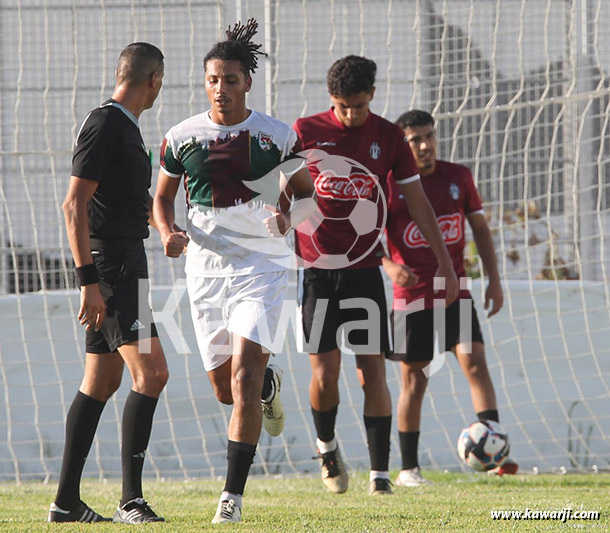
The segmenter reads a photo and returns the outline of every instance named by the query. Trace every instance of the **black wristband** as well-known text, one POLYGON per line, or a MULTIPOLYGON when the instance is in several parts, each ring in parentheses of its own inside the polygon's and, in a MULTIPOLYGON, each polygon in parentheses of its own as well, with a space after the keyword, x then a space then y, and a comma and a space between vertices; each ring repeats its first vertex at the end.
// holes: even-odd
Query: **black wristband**
POLYGON ((91 284, 98 283, 98 276, 97 271, 95 265, 92 263, 80 267, 76 267, 76 274, 78 278, 80 286, 90 285, 91 284))

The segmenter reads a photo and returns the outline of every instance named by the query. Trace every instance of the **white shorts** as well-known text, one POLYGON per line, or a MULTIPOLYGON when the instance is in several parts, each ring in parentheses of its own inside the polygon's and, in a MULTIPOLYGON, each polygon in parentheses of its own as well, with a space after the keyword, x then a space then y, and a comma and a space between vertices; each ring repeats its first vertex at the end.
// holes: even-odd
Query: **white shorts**
POLYGON ((258 274, 228 277, 206 277, 187 274, 187 286, 191 308, 191 312, 199 350, 205 370, 209 372, 225 363, 232 355, 232 333, 259 344, 268 350, 276 336, 278 324, 286 294, 288 279, 287 271, 277 271, 258 274))

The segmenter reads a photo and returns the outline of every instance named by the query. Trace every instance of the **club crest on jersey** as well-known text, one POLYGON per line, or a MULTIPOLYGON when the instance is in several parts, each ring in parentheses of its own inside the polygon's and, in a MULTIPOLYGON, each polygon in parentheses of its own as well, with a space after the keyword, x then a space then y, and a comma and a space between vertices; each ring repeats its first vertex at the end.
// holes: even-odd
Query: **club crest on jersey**
POLYGON ((373 142, 370 147, 370 155, 372 159, 377 160, 380 156, 380 154, 381 150, 379 145, 377 142, 373 142))
POLYGON ((268 151, 271 147, 272 145, 272 135, 263 132, 259 132, 258 136, 258 140, 260 148, 264 151, 268 151))
POLYGON ((454 200, 458 200, 460 196, 460 190, 458 186, 454 183, 451 183, 451 184, 449 188, 449 193, 452 199, 454 200))

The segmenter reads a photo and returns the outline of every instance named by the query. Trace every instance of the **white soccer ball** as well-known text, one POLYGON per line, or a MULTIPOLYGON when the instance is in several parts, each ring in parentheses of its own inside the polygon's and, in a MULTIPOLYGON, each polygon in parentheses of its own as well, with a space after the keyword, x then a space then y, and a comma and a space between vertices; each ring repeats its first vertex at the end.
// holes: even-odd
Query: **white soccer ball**
POLYGON ((508 437, 499 424, 494 421, 485 420, 474 422, 462 430, 457 443, 458 457, 468 466, 478 471, 487 471, 503 465, 508 457, 510 449, 510 445, 508 437))
POLYGON ((310 239, 318 256, 311 261, 302 261, 306 267, 311 266, 326 269, 341 269, 356 264, 374 250, 381 238, 387 218, 387 202, 377 177, 356 161, 349 158, 328 154, 322 150, 309 150, 300 154, 307 158, 308 166, 315 165, 319 173, 316 183, 316 191, 319 199, 339 200, 334 203, 334 211, 324 216, 319 209, 306 220, 295 228, 302 238, 310 239), (325 240, 324 235, 318 234, 321 223, 325 223, 326 235, 341 235, 341 241, 337 246, 337 239, 333 239, 335 249, 330 253, 323 252, 324 246, 318 245, 325 240), (346 221, 349 232, 345 233, 346 221))

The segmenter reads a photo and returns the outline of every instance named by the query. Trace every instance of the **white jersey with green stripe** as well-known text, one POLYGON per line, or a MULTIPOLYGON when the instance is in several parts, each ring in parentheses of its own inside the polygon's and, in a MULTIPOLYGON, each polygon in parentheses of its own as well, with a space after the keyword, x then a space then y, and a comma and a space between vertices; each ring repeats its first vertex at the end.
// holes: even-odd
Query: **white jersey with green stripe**
POLYGON ((280 194, 278 178, 282 162, 296 157, 299 147, 296 134, 291 127, 271 117, 252 110, 247 120, 231 126, 216 124, 207 112, 191 117, 171 128, 166 135, 161 150, 161 168, 169 176, 175 178, 184 177, 188 214, 187 232, 191 240, 187 252, 186 271, 195 275, 221 277, 283 270, 286 266, 286 260, 291 251, 284 238, 274 238, 270 236, 263 221, 273 213, 264 205, 276 205, 280 194))

